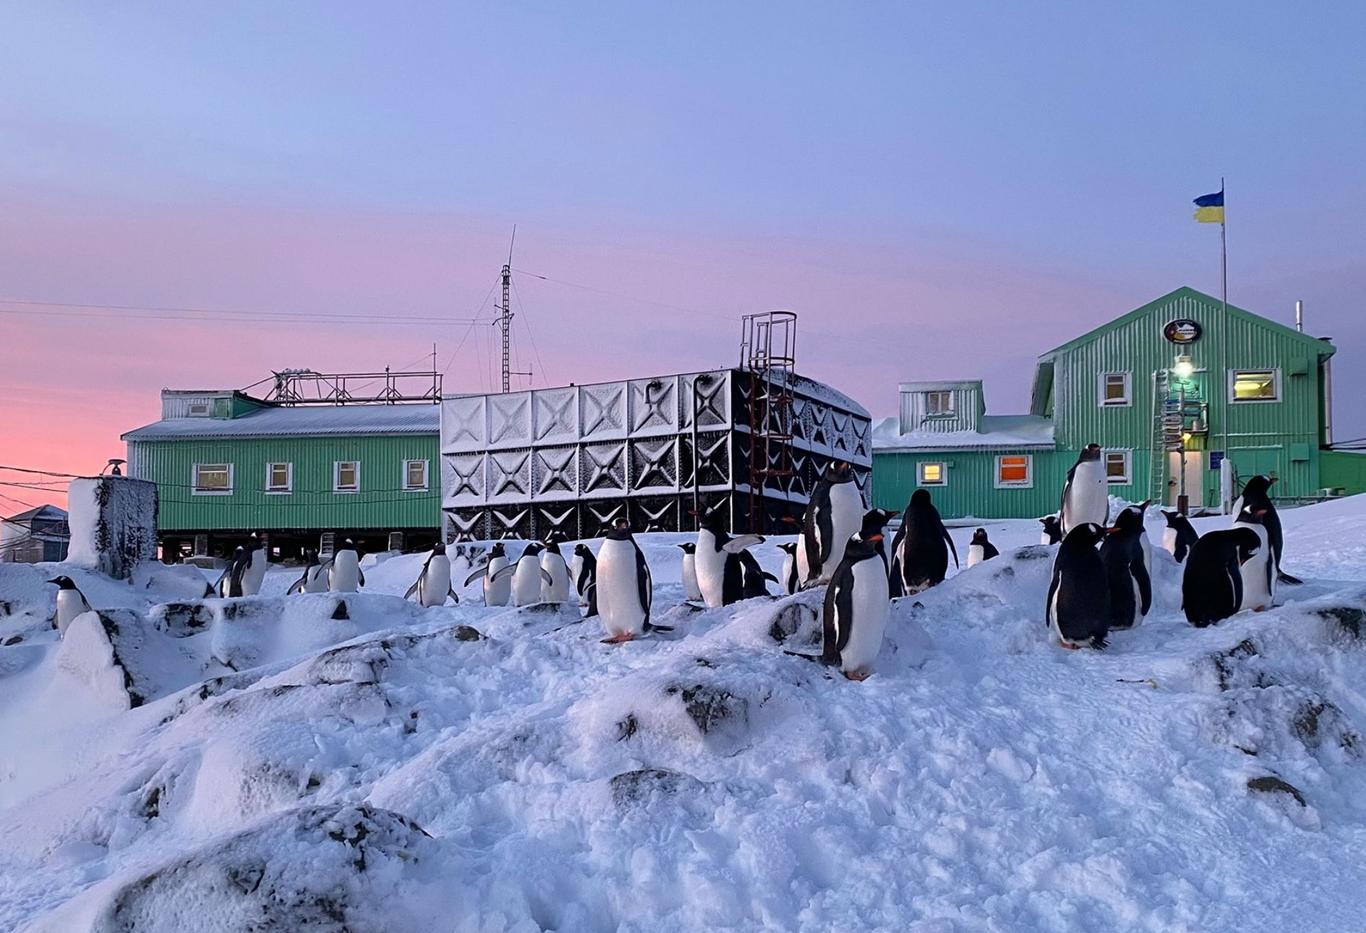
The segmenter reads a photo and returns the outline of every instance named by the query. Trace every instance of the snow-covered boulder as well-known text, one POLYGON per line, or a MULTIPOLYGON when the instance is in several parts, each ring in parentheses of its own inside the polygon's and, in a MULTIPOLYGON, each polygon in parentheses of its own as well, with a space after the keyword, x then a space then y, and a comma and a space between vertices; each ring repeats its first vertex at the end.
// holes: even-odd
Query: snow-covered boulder
POLYGON ((124 477, 103 476, 97 478, 72 480, 68 493, 68 519, 71 535, 68 560, 71 564, 100 572, 116 579, 128 579, 139 564, 156 559, 157 539, 158 492, 155 483, 124 477))

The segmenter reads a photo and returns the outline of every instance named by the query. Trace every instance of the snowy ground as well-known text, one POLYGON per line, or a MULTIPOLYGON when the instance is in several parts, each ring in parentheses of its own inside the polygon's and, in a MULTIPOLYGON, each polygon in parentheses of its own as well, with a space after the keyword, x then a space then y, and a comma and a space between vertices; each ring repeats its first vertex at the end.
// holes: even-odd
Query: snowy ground
MULTIPOLYGON (((472 587, 459 607, 425 610, 400 600, 422 557, 396 557, 368 569, 364 594, 280 597, 297 571, 272 571, 261 598, 196 602, 197 571, 164 569, 126 585, 71 571, 108 623, 86 615, 61 644, 50 629, 53 567, 1 566, 0 664, 0 930, 659 930, 715 928, 977 930, 1351 930, 1366 927, 1366 641, 1366 501, 1346 500, 1286 513, 1287 569, 1308 582, 1282 591, 1283 607, 1196 631, 1179 616, 1178 567, 1158 550, 1156 609, 1139 630, 1114 634, 1109 652, 1063 651, 1049 644, 1041 619, 1051 559, 1032 521, 987 524, 1003 556, 898 604, 876 675, 860 685, 782 651, 808 648, 820 592, 696 613, 679 606, 677 535, 642 537, 656 577, 656 619, 676 632, 612 648, 570 611, 483 609, 472 587)), ((782 557, 771 541, 757 552, 775 573, 782 557)), ((953 530, 964 559, 971 528, 953 530)))

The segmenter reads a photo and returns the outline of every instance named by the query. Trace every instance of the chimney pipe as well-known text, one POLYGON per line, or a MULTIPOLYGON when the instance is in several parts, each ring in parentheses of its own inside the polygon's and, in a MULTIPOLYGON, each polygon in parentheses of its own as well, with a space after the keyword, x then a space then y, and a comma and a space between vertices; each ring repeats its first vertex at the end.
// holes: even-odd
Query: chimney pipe
POLYGON ((1303 332, 1303 300, 1296 300, 1295 305, 1295 322, 1297 331, 1303 332))

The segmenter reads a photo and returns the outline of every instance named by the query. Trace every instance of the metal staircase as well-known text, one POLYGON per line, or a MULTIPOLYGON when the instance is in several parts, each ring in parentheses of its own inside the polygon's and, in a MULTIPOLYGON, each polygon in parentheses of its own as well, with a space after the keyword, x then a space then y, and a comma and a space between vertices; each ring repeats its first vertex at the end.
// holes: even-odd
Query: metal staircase
POLYGON ((750 532, 763 533, 767 523, 763 500, 765 487, 784 494, 795 469, 792 446, 793 436, 793 399, 791 387, 795 373, 795 347, 797 316, 788 310, 745 315, 742 322, 741 364, 744 370, 752 374, 749 420, 750 435, 748 524, 750 532))
MULTIPOLYGON (((1152 432, 1150 454, 1148 496, 1154 501, 1164 504, 1168 503, 1168 454, 1185 449, 1185 434, 1207 434, 1208 420, 1208 407, 1198 383, 1173 379, 1170 370, 1160 369, 1154 372, 1152 396, 1152 432)), ((1190 455, 1201 456, 1201 451, 1190 451, 1190 455)))

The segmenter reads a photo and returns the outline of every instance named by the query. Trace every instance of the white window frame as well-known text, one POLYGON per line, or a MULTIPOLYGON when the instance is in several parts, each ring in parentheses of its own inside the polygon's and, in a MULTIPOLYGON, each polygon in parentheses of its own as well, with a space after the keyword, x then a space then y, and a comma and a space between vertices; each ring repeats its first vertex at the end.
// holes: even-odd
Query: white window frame
POLYGON ((361 462, 357 460, 350 460, 346 461, 334 461, 333 482, 333 494, 355 494, 360 492, 361 484, 361 462), (341 468, 345 464, 354 465, 355 483, 354 487, 342 487, 340 483, 341 468))
POLYGON ((918 461, 916 465, 917 485, 924 487, 938 487, 947 486, 948 466, 947 461, 918 461), (926 466, 939 466, 941 479, 937 482, 925 480, 925 470, 926 466))
POLYGON ((1000 489, 1025 488, 1033 488, 1033 454, 999 454, 994 457, 994 487, 1000 489), (1022 481, 1006 481, 1001 478, 1002 461, 1007 457, 1014 458, 1024 457, 1025 462, 1026 478, 1022 481))
POLYGON ((191 494, 197 496, 227 496, 232 495, 234 487, 234 464, 227 462, 219 462, 217 463, 194 463, 192 467, 191 484, 191 494), (204 489, 200 487, 199 475, 201 468, 212 468, 216 470, 226 467, 227 477, 227 487, 223 489, 204 489))
POLYGON ((1228 371, 1228 399, 1231 404, 1273 404, 1282 402, 1282 380, 1280 367, 1267 367, 1265 368, 1252 368, 1234 369, 1228 371), (1236 399, 1235 394, 1235 385, 1240 374, 1253 374, 1270 373, 1275 394, 1273 398, 1259 399, 1236 399))
POLYGON ((925 392, 925 418, 949 418, 955 414, 955 407, 954 394, 952 390, 930 390, 925 392), (947 407, 938 411, 931 410, 931 397, 944 396, 947 400, 947 407))
POLYGON ((1128 449, 1103 449, 1102 454, 1102 464, 1106 472, 1107 485, 1130 485, 1133 481, 1132 451, 1128 449), (1110 456, 1118 454, 1122 459, 1125 474, 1121 477, 1112 477, 1109 473, 1110 456))
POLYGON ((403 490, 408 492, 421 491, 428 491, 430 487, 430 460, 423 458, 404 460, 403 462, 401 482, 403 490), (409 470, 412 464, 422 464, 422 485, 409 485, 409 470))
POLYGON ((265 494, 270 495, 287 495, 292 493, 293 466, 292 462, 268 462, 265 467, 265 494), (283 487, 272 486, 272 477, 273 467, 285 466, 286 474, 286 481, 283 487))
POLYGON ((1132 389, 1132 373, 1127 371, 1106 371, 1098 374, 1098 407, 1104 408, 1117 407, 1127 407, 1132 405, 1133 394, 1132 389), (1108 378, 1113 376, 1121 376, 1123 381, 1123 397, 1119 399, 1107 399, 1106 392, 1108 378))

